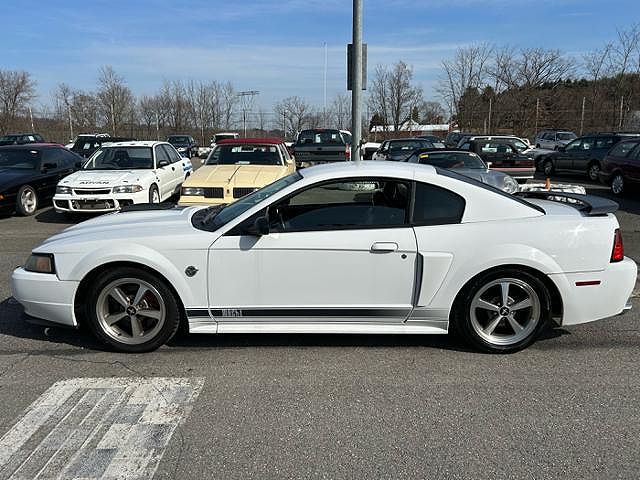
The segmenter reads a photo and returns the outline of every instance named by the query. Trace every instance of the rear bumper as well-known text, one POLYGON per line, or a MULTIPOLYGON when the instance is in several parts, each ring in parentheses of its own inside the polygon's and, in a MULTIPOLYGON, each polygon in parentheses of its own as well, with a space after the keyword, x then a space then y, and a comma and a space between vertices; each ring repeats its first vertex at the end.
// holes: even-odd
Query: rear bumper
POLYGON ((611 317, 619 314, 630 308, 630 298, 633 292, 637 278, 637 264, 631 259, 626 257, 623 261, 609 264, 604 271, 563 274, 554 274, 548 275, 558 287, 563 300, 563 312, 562 325, 571 325, 585 323, 611 317), (582 282, 596 282, 600 283, 593 285, 576 285, 582 282))
POLYGON ((59 324, 75 327, 77 324, 74 313, 74 298, 79 282, 73 281, 62 281, 54 274, 44 274, 25 271, 22 267, 14 269, 11 279, 11 284, 13 297, 24 307, 25 313, 29 316, 59 324))
POLYGON ((497 167, 491 166, 490 170, 498 171, 506 174, 517 180, 526 180, 533 179, 535 174, 536 170, 534 166, 528 167, 497 167))

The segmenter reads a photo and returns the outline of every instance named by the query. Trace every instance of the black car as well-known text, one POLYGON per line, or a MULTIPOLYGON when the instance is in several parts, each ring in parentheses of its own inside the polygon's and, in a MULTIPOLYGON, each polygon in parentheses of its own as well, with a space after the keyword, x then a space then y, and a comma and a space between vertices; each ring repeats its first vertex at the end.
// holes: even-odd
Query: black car
POLYGON ((483 161, 489 165, 491 169, 501 171, 509 175, 519 181, 525 181, 534 177, 535 171, 534 159, 529 155, 523 152, 524 143, 515 137, 489 136, 484 136, 471 139, 464 142, 460 147, 461 150, 474 152, 481 157, 483 161))
POLYGON ((113 137, 107 134, 80 134, 73 140, 72 145, 69 149, 73 152, 85 158, 89 157, 102 146, 103 143, 113 142, 130 141, 136 140, 134 138, 118 137, 113 137))
POLYGON ((11 145, 20 145, 32 143, 43 143, 45 141, 41 135, 36 133, 16 133, 14 134, 9 134, 0 136, 0 146, 11 145))
POLYGON ((196 142, 193 137, 186 135, 172 135, 168 137, 167 142, 174 146, 179 153, 183 156, 190 158, 194 155, 198 146, 196 142))
POLYGON ((603 183, 610 185, 612 193, 616 195, 622 195, 626 190, 628 184, 640 184, 640 135, 631 140, 625 140, 618 143, 607 153, 602 162, 601 169, 599 173, 599 180, 603 183))
POLYGON ((444 139, 441 138, 435 135, 420 135, 415 138, 418 138, 426 140, 432 143, 435 147, 436 148, 443 149, 447 148, 445 146, 444 139))
POLYGON ((594 181, 598 180, 603 160, 608 151, 615 145, 622 140, 631 139, 638 136, 638 134, 608 133, 598 133, 577 138, 569 143, 564 147, 558 147, 557 151, 541 157, 539 161, 538 167, 548 176, 556 172, 571 172, 587 174, 590 179, 594 181))
POLYGON ((478 134, 471 133, 457 132, 450 132, 446 137, 444 143, 447 148, 457 148, 459 143, 463 137, 470 137, 478 134))
POLYGON ((33 215, 39 206, 51 200, 54 195, 59 180, 79 169, 84 159, 59 145, 49 144, 30 144, 28 145, 0 146, 0 212, 7 215, 14 211, 23 216, 33 215))
POLYGON ((384 141, 373 156, 373 160, 405 161, 414 151, 418 150, 433 149, 438 149, 431 141, 419 138, 406 138, 404 139, 394 139, 384 141))

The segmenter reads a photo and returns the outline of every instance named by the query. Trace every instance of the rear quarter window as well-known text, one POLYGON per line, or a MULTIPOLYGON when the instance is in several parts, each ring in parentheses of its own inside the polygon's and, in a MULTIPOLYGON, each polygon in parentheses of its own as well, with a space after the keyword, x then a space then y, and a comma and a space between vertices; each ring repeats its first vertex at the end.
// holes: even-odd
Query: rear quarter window
POLYGON ((465 202, 464 198, 457 194, 444 188, 420 182, 416 182, 415 198, 412 219, 414 225, 419 226, 455 224, 460 223, 465 210, 465 202))

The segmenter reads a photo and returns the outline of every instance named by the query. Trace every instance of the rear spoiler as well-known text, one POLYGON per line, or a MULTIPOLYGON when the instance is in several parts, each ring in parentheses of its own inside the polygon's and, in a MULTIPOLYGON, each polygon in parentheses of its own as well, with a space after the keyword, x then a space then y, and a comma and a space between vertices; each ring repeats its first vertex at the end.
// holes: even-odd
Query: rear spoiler
POLYGON ((555 191, 552 190, 548 191, 539 191, 517 192, 514 194, 523 198, 531 198, 554 201, 564 203, 573 206, 579 210, 584 214, 590 216, 605 215, 609 213, 613 213, 617 211, 619 207, 618 203, 603 197, 555 191))

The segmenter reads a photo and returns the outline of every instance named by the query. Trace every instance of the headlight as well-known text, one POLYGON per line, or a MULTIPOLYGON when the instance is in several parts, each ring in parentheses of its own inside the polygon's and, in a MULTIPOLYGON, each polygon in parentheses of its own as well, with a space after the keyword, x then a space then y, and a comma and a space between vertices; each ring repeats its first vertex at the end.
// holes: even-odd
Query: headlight
POLYGON ((181 191, 181 195, 188 196, 204 196, 204 188, 200 187, 183 187, 181 191))
POLYGON ((502 190, 508 193, 512 194, 518 191, 519 190, 519 186, 516 180, 509 176, 505 176, 503 179, 503 183, 502 190))
POLYGON ((113 193, 136 193, 141 191, 144 190, 142 186, 138 185, 120 185, 122 186, 117 186, 113 188, 113 193))
POLYGON ((56 189, 56 194, 71 194, 71 187, 63 186, 57 186, 56 189))
POLYGON ((25 264, 24 269, 31 272, 52 274, 55 273, 55 269, 54 258, 52 254, 32 253, 25 264))

